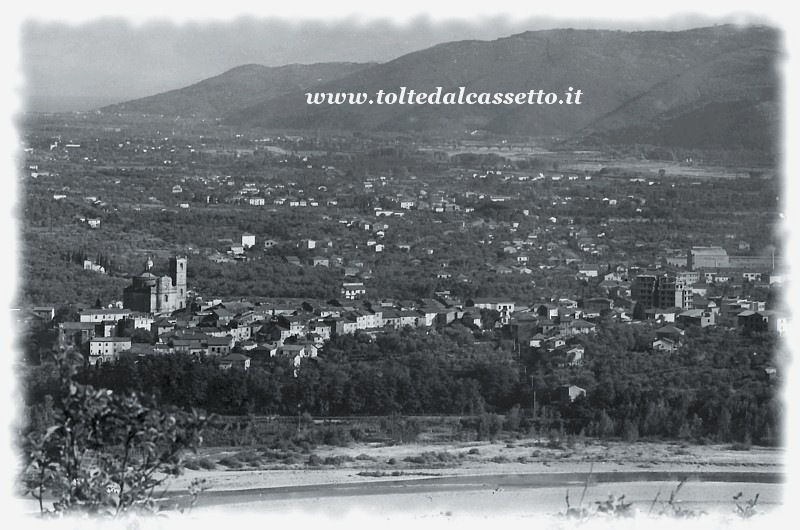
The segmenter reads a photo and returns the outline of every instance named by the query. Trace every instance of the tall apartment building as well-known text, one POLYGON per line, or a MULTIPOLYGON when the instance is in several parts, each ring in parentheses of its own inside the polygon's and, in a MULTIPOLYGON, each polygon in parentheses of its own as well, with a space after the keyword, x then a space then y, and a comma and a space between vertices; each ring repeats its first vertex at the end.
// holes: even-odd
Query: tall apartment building
POLYGON ((691 287, 683 279, 667 273, 659 273, 657 274, 641 274, 636 276, 631 286, 631 294, 634 301, 643 305, 644 309, 659 308, 664 309, 674 307, 685 309, 693 309, 693 293, 691 287))

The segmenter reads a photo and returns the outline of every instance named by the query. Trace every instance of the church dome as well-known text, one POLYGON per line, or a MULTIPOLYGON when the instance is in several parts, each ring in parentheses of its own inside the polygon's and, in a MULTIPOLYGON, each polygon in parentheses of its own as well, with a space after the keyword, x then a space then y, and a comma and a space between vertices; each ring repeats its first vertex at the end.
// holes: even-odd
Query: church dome
POLYGON ((137 287, 146 287, 155 286, 157 282, 158 278, 157 276, 147 270, 146 269, 143 273, 135 277, 134 278, 134 285, 137 287))

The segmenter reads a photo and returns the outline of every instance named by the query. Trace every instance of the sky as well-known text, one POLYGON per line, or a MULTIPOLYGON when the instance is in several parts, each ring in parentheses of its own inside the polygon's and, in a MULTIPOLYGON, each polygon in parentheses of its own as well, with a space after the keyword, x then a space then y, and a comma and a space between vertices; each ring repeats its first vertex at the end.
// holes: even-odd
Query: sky
POLYGON ((769 23, 769 18, 753 14, 746 16, 731 14, 713 17, 700 14, 626 20, 618 18, 560 18, 545 14, 516 17, 504 14, 475 18, 436 18, 422 10, 403 22, 384 16, 357 16, 304 18, 276 17, 274 13, 241 14, 231 19, 189 19, 180 23, 162 16, 140 22, 117 15, 90 19, 76 23, 64 18, 39 16, 29 17, 20 24, 20 59, 24 82, 22 94, 30 111, 84 110, 109 103, 138 98, 182 87, 219 74, 233 67, 251 63, 273 66, 339 61, 356 62, 383 62, 442 42, 471 39, 490 40, 530 30, 564 27, 618 29, 683 29, 746 19, 751 22, 769 23))

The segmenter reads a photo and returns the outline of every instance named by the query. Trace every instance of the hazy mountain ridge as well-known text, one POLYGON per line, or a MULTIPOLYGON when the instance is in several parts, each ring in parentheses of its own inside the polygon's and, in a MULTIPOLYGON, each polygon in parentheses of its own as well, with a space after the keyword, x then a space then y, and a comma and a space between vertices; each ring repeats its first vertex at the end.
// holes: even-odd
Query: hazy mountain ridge
POLYGON ((650 90, 600 118, 581 131, 579 135, 620 143, 657 143, 685 147, 715 147, 735 146, 762 150, 771 148, 777 139, 780 116, 778 101, 780 85, 774 48, 747 48, 731 52, 691 68, 656 85, 650 90))
POLYGON ((350 74, 373 64, 337 62, 306 65, 295 64, 277 67, 270 67, 254 64, 244 65, 233 68, 217 76, 203 80, 190 86, 143 98, 107 106, 102 108, 102 112, 123 113, 129 112, 173 116, 188 116, 193 115, 210 118, 220 118, 261 101, 271 99, 284 94, 306 89, 317 84, 324 83, 350 74))
POLYGON ((778 128, 780 80, 776 69, 781 49, 778 30, 761 26, 717 26, 676 32, 559 29, 527 32, 492 41, 462 41, 443 43, 378 65, 349 65, 351 72, 328 65, 317 65, 330 77, 305 75, 278 82, 273 76, 265 89, 257 92, 262 78, 258 72, 227 73, 184 89, 124 104, 115 108, 159 110, 214 108, 226 125, 269 128, 404 131, 417 131, 459 134, 478 128, 500 134, 558 137, 593 143, 648 143, 710 147, 771 149, 778 128), (569 86, 583 91, 582 105, 308 105, 305 93, 311 90, 319 92, 367 92, 372 98, 378 90, 397 92, 402 86, 420 92, 432 92, 440 85, 446 93, 464 86, 467 92, 524 92, 541 89, 563 94, 569 86), (202 105, 181 101, 197 97, 204 100, 202 105), (234 93, 234 82, 249 88, 234 93))

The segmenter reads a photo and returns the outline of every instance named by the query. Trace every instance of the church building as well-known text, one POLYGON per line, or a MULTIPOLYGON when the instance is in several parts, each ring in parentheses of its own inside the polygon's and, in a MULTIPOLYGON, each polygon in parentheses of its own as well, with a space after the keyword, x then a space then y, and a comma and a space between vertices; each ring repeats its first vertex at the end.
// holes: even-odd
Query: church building
POLYGON ((172 313, 173 311, 185 308, 187 295, 186 280, 187 257, 174 257, 169 259, 169 275, 160 277, 154 275, 151 271, 153 264, 152 260, 148 258, 144 270, 140 275, 133 277, 132 284, 123 290, 123 307, 131 310, 159 315, 172 313))

